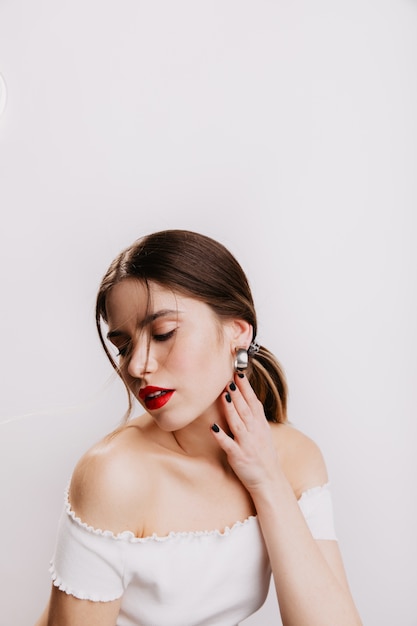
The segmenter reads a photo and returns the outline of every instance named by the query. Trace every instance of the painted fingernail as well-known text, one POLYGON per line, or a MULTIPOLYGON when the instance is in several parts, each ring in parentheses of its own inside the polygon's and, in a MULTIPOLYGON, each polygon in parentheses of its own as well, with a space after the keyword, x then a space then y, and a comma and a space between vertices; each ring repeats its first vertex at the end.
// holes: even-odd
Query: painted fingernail
POLYGON ((229 387, 231 391, 235 391, 236 390, 236 386, 234 382, 231 382, 229 386, 229 387))
POLYGON ((231 397, 229 393, 227 392, 225 395, 226 401, 229 403, 231 403, 232 399, 231 401, 231 397))
POLYGON ((239 378, 242 378, 240 379, 244 378, 244 374, 242 372, 238 372, 237 374, 239 378))
POLYGON ((220 429, 219 428, 219 427, 215 422, 211 427, 214 432, 218 433, 220 429))

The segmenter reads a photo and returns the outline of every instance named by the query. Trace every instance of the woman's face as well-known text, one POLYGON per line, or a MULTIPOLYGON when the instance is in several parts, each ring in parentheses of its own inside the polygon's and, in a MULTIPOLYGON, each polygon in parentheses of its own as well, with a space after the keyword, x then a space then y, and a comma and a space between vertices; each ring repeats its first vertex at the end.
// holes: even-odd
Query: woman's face
POLYGON ((218 413, 217 400, 233 374, 234 349, 242 344, 242 329, 248 326, 245 322, 233 321, 220 323, 211 308, 201 301, 178 294, 153 283, 149 284, 149 290, 140 282, 134 279, 125 279, 112 288, 107 298, 108 337, 117 349, 122 375, 133 394, 163 430, 172 431, 184 427, 198 417, 205 417, 210 423, 216 420, 218 413))

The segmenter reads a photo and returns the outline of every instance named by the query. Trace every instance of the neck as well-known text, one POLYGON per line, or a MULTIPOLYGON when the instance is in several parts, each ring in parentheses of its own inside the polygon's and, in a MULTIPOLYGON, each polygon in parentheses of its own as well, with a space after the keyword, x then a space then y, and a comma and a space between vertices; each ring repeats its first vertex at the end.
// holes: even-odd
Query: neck
POLYGON ((219 404, 215 403, 208 412, 198 417, 182 428, 173 431, 162 429, 160 427, 150 414, 144 414, 135 420, 144 432, 147 432, 149 437, 160 445, 174 452, 190 457, 196 457, 205 458, 225 467, 229 465, 226 456, 211 433, 211 426, 215 423, 227 433, 230 432, 226 420, 223 416, 219 404))
POLYGON ((189 456, 200 456, 213 459, 224 464, 225 459, 225 455, 212 435, 210 431, 212 425, 214 421, 223 429, 228 433, 228 427, 225 419, 217 416, 216 420, 200 417, 186 427, 171 433, 177 445, 183 453, 189 456))

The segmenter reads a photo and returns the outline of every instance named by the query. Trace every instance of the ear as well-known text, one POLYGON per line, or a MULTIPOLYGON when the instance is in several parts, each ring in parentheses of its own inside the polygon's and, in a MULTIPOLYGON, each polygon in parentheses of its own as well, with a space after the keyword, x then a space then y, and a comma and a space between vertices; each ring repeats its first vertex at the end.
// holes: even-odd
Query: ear
POLYGON ((234 319, 229 322, 228 334, 231 343, 231 347, 233 354, 236 348, 243 348, 248 349, 252 340, 253 336, 253 328, 251 324, 244 320, 238 319, 234 319))

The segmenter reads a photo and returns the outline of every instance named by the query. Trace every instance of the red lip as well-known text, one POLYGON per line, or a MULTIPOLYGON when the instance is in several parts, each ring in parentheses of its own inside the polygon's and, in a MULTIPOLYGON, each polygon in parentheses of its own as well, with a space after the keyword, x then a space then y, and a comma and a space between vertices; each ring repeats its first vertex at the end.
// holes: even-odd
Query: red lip
POLYGON ((147 409, 151 410, 155 410, 160 408, 166 404, 174 394, 175 390, 162 388, 151 386, 147 386, 139 391, 139 397, 145 404, 147 409))

